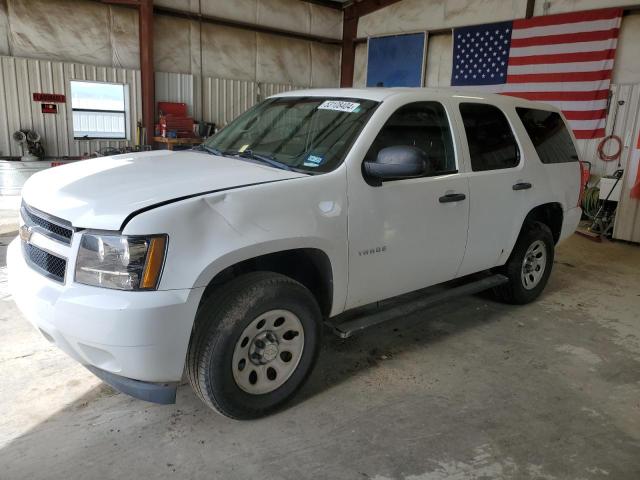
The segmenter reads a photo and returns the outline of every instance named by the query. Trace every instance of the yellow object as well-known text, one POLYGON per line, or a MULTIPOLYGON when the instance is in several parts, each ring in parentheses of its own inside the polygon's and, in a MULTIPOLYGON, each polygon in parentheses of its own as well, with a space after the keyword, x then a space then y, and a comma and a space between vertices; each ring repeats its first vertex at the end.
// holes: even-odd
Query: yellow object
POLYGON ((162 269, 164 258, 166 243, 166 237, 160 236, 151 239, 146 262, 140 287, 142 289, 153 289, 157 287, 158 280, 162 269))
POLYGON ((243 145, 238 151, 241 153, 245 151, 249 146, 249 144, 245 144, 247 145, 243 145))

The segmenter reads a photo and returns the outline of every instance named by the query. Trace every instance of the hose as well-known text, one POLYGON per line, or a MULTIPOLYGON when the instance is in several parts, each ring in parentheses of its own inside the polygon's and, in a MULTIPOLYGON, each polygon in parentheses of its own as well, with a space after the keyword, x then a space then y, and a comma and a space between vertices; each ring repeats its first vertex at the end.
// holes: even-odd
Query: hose
POLYGON ((600 188, 596 187, 589 187, 584 191, 582 203, 583 212, 588 218, 593 219, 598 211, 601 204, 599 197, 600 188))
POLYGON ((620 137, 616 135, 612 134, 602 139, 597 148, 598 155, 600 159, 607 162, 612 161, 619 159, 622 151, 622 141, 620 137), (605 153, 604 148, 608 143, 609 141, 613 141, 617 144, 617 148, 614 153, 609 155, 605 153))
MULTIPOLYGON (((618 113, 619 108, 625 104, 625 100, 619 100, 617 103, 616 108, 613 114, 613 124, 611 130, 611 134, 602 139, 597 148, 599 158, 604 161, 608 161, 619 160, 622 150, 622 142, 621 138, 613 133, 615 130, 618 113), (608 143, 610 141, 614 141, 617 145, 617 149, 614 154, 609 155, 604 152, 604 148, 608 143)), ((609 102, 610 103, 612 94, 610 91, 609 102)), ((610 105, 606 106, 609 110, 610 105)), ((618 166, 620 166, 620 162, 618 162, 618 166)))

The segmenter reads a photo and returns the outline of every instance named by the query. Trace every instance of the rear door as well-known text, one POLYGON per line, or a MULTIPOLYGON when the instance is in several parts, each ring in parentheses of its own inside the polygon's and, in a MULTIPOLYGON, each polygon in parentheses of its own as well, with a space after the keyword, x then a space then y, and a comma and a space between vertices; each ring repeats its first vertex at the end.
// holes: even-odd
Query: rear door
POLYGON ((468 174, 470 195, 470 213, 467 249, 457 276, 462 276, 503 264, 510 252, 514 233, 520 230, 522 220, 531 208, 532 192, 535 188, 534 172, 528 167, 522 147, 514 131, 513 121, 516 113, 511 111, 511 119, 498 106, 486 103, 462 101, 458 105, 457 113, 460 119, 464 136, 471 170, 468 174))

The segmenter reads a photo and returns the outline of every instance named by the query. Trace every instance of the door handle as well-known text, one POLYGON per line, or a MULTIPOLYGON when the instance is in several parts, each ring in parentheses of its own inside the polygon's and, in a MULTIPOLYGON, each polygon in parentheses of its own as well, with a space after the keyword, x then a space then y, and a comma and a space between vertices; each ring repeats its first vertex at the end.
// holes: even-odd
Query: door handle
POLYGON ((467 199, 465 194, 457 193, 450 193, 452 194, 447 194, 443 196, 439 197, 439 202, 442 203, 448 203, 460 201, 467 199))
POLYGON ((524 190, 532 188, 532 184, 527 182, 521 182, 514 184, 512 187, 513 190, 524 190))

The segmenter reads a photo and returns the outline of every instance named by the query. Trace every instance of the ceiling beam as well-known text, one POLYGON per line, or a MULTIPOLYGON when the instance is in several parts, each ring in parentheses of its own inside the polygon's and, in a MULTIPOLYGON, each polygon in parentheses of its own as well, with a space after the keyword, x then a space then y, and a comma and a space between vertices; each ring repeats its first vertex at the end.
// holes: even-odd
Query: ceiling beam
POLYGON ((341 76, 340 83, 341 87, 352 87, 354 74, 355 52, 357 40, 357 30, 359 18, 365 15, 369 14, 398 2, 401 0, 360 0, 362 1, 350 3, 344 10, 343 21, 342 55, 341 66, 341 76))
POLYGON ((310 3, 338 10, 342 10, 345 8, 346 4, 342 2, 331 0, 299 0, 306 3, 310 3))
POLYGON ((340 45, 343 42, 339 39, 318 35, 303 33, 240 21, 225 19, 213 16, 164 7, 154 6, 154 14, 194 20, 202 22, 257 32, 270 34, 280 36, 323 43, 340 45))

